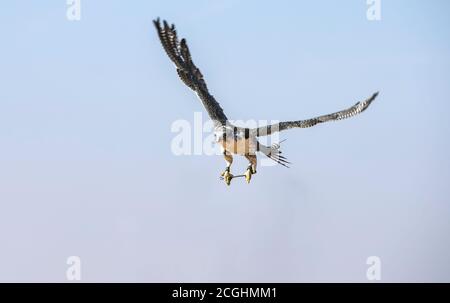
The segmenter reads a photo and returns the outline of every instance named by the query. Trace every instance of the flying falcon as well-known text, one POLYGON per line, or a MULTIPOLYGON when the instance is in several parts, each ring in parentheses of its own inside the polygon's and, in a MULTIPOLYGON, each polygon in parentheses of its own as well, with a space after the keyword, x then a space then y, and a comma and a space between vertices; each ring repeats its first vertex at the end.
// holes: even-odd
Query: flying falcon
POLYGON ((169 58, 175 65, 179 78, 191 89, 195 92, 201 101, 211 119, 214 121, 214 132, 217 144, 219 144, 223 153, 227 165, 225 170, 221 175, 226 184, 230 185, 231 180, 235 177, 245 177, 248 184, 250 182, 252 175, 256 173, 257 160, 256 152, 260 152, 271 159, 286 167, 290 164, 285 157, 281 155, 280 144, 275 144, 271 146, 265 146, 258 142, 258 137, 270 135, 274 133, 293 128, 308 128, 320 123, 331 121, 340 120, 352 117, 362 112, 367 109, 377 96, 378 92, 375 93, 369 98, 341 111, 305 120, 288 121, 266 126, 255 128, 246 128, 234 126, 228 119, 220 105, 210 93, 202 74, 192 61, 191 55, 185 39, 178 39, 176 30, 174 24, 170 25, 164 20, 162 25, 159 18, 153 21, 162 45, 169 58), (231 165, 233 161, 233 154, 244 156, 248 159, 249 164, 244 175, 233 176, 230 171, 231 165))

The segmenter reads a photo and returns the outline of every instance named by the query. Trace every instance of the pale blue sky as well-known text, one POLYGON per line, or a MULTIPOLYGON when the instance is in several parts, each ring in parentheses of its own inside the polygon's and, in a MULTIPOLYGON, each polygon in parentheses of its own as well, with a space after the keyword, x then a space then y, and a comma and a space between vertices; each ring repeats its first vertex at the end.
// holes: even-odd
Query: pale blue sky
MULTIPOLYGON (((34 1, 17 0, 0 3, 0 84, 0 281, 65 281, 66 259, 73 254, 82 257, 82 281, 200 282, 215 281, 291 282, 342 281, 366 282, 367 256, 380 256, 382 263, 382 281, 450 281, 450 198, 449 123, 450 105, 450 1, 382 1, 382 21, 366 20, 366 0, 332 1, 156 1, 82 0, 81 21, 72 23, 66 20, 66 0, 34 1), (342 109, 380 90, 381 94, 369 110, 357 118, 307 129, 285 132, 284 154, 295 164, 289 170, 280 166, 261 167, 249 186, 237 179, 229 188, 217 179, 225 164, 221 156, 174 156, 170 149, 170 124, 177 119, 193 120, 193 112, 202 110, 200 102, 179 80, 174 69, 162 49, 150 21, 159 16, 177 24, 179 35, 187 38, 194 60, 204 74, 210 89, 231 119, 301 119, 342 109)), ((244 171, 247 162, 237 159, 233 170, 244 171)))

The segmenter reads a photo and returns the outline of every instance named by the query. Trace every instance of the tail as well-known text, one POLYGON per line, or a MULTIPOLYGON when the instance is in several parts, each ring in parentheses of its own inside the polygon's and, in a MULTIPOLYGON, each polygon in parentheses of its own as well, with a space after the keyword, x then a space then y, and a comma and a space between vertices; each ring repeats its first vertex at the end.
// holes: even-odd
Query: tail
POLYGON ((291 164, 285 157, 281 155, 280 144, 286 140, 283 140, 278 143, 276 143, 269 147, 261 144, 259 144, 259 148, 258 150, 269 158, 273 160, 279 164, 285 167, 289 168, 288 164, 291 164))

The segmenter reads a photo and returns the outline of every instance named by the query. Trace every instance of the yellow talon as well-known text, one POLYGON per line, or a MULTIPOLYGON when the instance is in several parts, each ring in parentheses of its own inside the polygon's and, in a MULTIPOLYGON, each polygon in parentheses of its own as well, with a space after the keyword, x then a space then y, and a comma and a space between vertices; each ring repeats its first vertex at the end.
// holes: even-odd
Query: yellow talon
POLYGON ((245 175, 245 180, 246 178, 247 183, 250 183, 251 178, 253 173, 251 168, 248 168, 244 175, 245 175))
POLYGON ((227 169, 226 171, 222 173, 223 178, 226 184, 229 186, 233 177, 234 177, 227 169))

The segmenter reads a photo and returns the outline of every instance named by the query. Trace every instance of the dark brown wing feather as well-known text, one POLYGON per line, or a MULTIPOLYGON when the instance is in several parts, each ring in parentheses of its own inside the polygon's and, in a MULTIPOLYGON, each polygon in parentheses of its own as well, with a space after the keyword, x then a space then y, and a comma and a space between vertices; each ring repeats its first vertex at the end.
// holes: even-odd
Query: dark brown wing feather
POLYGON ((357 103, 351 107, 347 109, 337 112, 330 114, 317 117, 310 119, 304 120, 292 121, 280 122, 280 123, 252 129, 251 132, 257 136, 265 136, 277 132, 293 128, 308 128, 320 123, 345 119, 352 117, 366 110, 369 106, 375 99, 378 95, 378 91, 369 98, 363 101, 357 103))
POLYGON ((209 92, 205 81, 201 72, 193 63, 190 52, 185 39, 179 41, 177 35, 174 24, 170 26, 165 20, 161 26, 159 18, 153 21, 162 45, 165 51, 171 60, 176 65, 178 75, 183 82, 186 85, 197 93, 210 117, 216 123, 224 125, 228 119, 227 118, 218 102, 215 99, 209 92))

